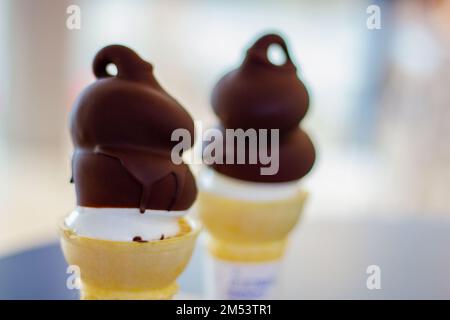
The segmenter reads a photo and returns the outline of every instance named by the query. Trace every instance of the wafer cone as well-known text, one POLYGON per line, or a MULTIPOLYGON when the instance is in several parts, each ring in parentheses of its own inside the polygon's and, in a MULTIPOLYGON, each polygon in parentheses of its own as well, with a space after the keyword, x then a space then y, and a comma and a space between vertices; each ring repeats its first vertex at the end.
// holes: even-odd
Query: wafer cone
POLYGON ((208 232, 207 247, 209 252, 214 260, 212 264, 216 269, 208 272, 213 273, 211 282, 221 281, 221 284, 206 284, 210 287, 216 287, 208 294, 214 298, 247 298, 267 298, 271 296, 267 293, 275 286, 278 267, 277 263, 283 256, 289 232, 293 229, 300 217, 308 193, 301 191, 287 199, 267 201, 253 201, 229 198, 213 193, 202 191, 199 196, 198 206, 201 220, 208 232), (230 283, 223 283, 222 279, 226 277, 226 273, 230 274, 230 283), (267 284, 267 288, 255 287, 263 282, 267 284), (222 289, 216 288, 222 285, 222 289), (257 273, 260 273, 259 279, 257 273))
POLYGON ((144 243, 101 240, 79 236, 64 226, 61 226, 61 244, 65 258, 70 265, 77 265, 81 272, 81 299, 171 299, 178 290, 176 279, 184 269, 190 260, 200 228, 197 222, 189 221, 187 230, 174 237, 161 240, 150 241, 144 243))
POLYGON ((286 199, 269 201, 252 201, 228 198, 215 194, 202 191, 199 196, 198 206, 201 220, 211 237, 208 246, 209 250, 217 257, 228 260, 247 261, 266 261, 280 258, 283 253, 287 236, 299 220, 307 194, 303 191, 299 191, 295 196, 286 199))

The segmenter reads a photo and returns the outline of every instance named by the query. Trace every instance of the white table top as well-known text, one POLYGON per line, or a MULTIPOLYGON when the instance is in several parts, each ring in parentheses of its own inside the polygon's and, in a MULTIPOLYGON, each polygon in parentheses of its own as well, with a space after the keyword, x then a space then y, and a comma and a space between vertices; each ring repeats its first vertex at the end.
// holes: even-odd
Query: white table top
POLYGON ((390 219, 382 218, 360 219, 356 221, 303 221, 294 232, 284 262, 279 297, 289 299, 409 299, 450 298, 450 219, 442 216, 398 217, 390 219), (366 272, 368 265, 378 265, 381 270, 381 290, 369 290, 365 284, 369 276, 366 272))
MULTIPOLYGON (((292 233, 289 246, 282 267, 279 287, 275 297, 285 299, 415 299, 422 298, 450 299, 450 219, 443 216, 404 216, 394 215, 390 217, 352 218, 333 219, 329 218, 311 219, 307 216, 292 233), (368 290, 366 284, 369 275, 366 271, 369 265, 378 265, 381 270, 381 290, 368 290)), ((66 288, 66 265, 57 242, 50 245, 38 247, 0 258, 0 299, 77 299, 77 293, 66 288)), ((204 299, 205 270, 204 265, 205 257, 204 236, 201 236, 191 261, 179 280, 181 288, 179 298, 204 299)))

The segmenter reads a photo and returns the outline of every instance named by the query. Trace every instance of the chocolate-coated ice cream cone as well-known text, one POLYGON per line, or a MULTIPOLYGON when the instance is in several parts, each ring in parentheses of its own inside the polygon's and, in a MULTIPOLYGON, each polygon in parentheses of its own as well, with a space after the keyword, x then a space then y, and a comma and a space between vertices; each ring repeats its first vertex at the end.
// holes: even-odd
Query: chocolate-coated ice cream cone
POLYGON ((76 101, 71 114, 70 125, 74 151, 72 159, 72 181, 75 185, 77 197, 77 208, 65 220, 61 228, 61 245, 68 264, 78 266, 81 274, 81 299, 170 299, 177 291, 176 279, 185 268, 191 256, 200 226, 186 216, 197 195, 195 180, 187 164, 173 160, 171 150, 178 143, 170 138, 176 129, 182 129, 193 135, 194 125, 192 119, 185 109, 160 86, 153 74, 153 66, 142 59, 132 49, 119 45, 113 45, 104 48, 97 53, 93 63, 93 70, 97 79, 82 92, 76 101), (108 74, 108 64, 115 64, 118 70, 117 75, 108 74))
POLYGON ((200 175, 199 215, 209 234, 207 245, 209 253, 207 287, 210 297, 221 299, 258 299, 273 298, 279 267, 289 235, 301 216, 307 193, 298 188, 298 183, 311 169, 315 160, 315 149, 309 137, 300 127, 300 122, 306 114, 309 106, 309 96, 306 88, 298 77, 296 67, 290 57, 285 41, 279 35, 269 34, 258 39, 249 49, 241 66, 222 77, 213 90, 212 106, 220 121, 217 129, 224 133, 232 129, 259 133, 257 138, 245 140, 239 144, 233 145, 234 140, 224 135, 221 161, 210 163, 209 174, 214 171, 214 178, 203 184, 200 175), (274 65, 268 58, 268 48, 277 44, 284 52, 286 60, 282 65, 274 65), (277 165, 272 173, 267 172, 268 163, 259 159, 251 161, 250 151, 257 155, 270 154, 277 165), (268 130, 274 139, 261 144, 268 136, 259 134, 262 130, 268 130), (246 161, 228 161, 236 158, 240 151, 246 161), (280 189, 289 191, 278 197, 274 196, 280 189))

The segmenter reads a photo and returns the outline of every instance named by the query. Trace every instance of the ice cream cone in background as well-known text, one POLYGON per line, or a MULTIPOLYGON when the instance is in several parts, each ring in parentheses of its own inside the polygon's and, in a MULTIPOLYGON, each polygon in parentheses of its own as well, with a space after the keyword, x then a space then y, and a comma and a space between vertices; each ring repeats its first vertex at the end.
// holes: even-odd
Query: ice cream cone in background
POLYGON ((199 230, 199 225, 187 215, 196 197, 197 191, 193 175, 185 163, 174 164, 171 157, 171 149, 178 143, 170 140, 173 130, 182 128, 193 134, 194 126, 191 118, 181 105, 164 91, 153 76, 152 66, 127 47, 114 45, 103 49, 95 56, 93 68, 97 81, 84 90, 76 102, 71 115, 71 133, 75 149, 72 161, 73 176, 77 197, 77 207, 61 224, 61 244, 67 263, 80 267, 81 299, 171 299, 178 290, 176 279, 189 262, 199 230), (111 63, 115 64, 118 70, 117 76, 109 76, 105 68, 111 63))
POLYGON ((286 44, 280 36, 270 34, 262 37, 249 49, 242 65, 224 76, 214 88, 212 99, 213 108, 222 123, 218 127, 224 134, 223 158, 203 170, 199 176, 200 194, 198 204, 199 216, 208 232, 207 247, 209 252, 206 283, 209 297, 220 299, 257 299, 274 298, 273 294, 277 284, 278 270, 290 232, 299 220, 307 195, 300 187, 299 182, 311 169, 315 160, 315 151, 311 140, 298 126, 308 110, 309 98, 306 88, 297 76, 296 69, 290 58, 286 44), (279 145, 272 143, 269 133, 267 144, 258 143, 265 137, 258 135, 257 145, 250 145, 251 139, 246 140, 244 144, 228 145, 226 129, 278 130, 279 145), (262 153, 278 156, 276 170, 270 174, 264 174, 261 169, 269 166, 260 159, 255 163, 249 162, 249 152, 256 150, 258 155, 262 153), (286 61, 281 65, 273 65, 267 57, 268 47, 273 44, 280 46, 285 53, 286 61), (236 159, 239 152, 245 152, 245 163, 238 163, 236 159), (228 150, 233 150, 234 163, 227 160, 228 150))

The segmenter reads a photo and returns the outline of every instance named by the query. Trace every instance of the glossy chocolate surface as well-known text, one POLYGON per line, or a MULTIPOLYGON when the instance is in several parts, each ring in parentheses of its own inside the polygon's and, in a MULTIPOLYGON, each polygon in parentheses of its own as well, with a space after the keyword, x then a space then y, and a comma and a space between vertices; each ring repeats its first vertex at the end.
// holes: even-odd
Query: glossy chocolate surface
POLYGON ((162 88, 153 75, 153 67, 129 48, 118 45, 112 45, 104 48, 97 53, 93 65, 93 70, 97 80, 81 93, 74 105, 70 120, 71 134, 75 149, 72 161, 73 173, 78 205, 90 207, 112 207, 139 208, 142 213, 145 209, 164 210, 187 210, 195 200, 197 191, 193 176, 186 164, 174 164, 171 160, 171 149, 179 142, 170 140, 174 129, 185 128, 194 138, 194 125, 190 116, 183 107, 162 88), (115 64, 119 73, 115 76, 109 75, 106 68, 110 63, 115 64))
MULTIPOLYGON (((308 135, 300 129, 299 124, 307 112, 309 105, 309 97, 307 89, 297 75, 297 70, 290 57, 286 43, 279 35, 269 34, 260 38, 248 49, 246 57, 240 67, 228 73, 218 82, 213 91, 211 103, 214 111, 220 119, 220 129, 224 131, 226 129, 278 129, 280 138, 279 143, 279 171, 273 175, 262 175, 260 169, 268 166, 259 162, 255 164, 225 164, 213 164, 212 167, 217 171, 228 176, 244 180, 258 182, 286 182, 300 179, 310 171, 315 161, 315 149, 308 135), (284 52, 286 59, 285 63, 281 65, 275 65, 268 59, 268 50, 271 44, 279 45, 284 52)), ((247 156, 250 148, 247 142, 245 149, 247 156)), ((226 157, 226 148, 224 148, 224 160, 226 157)), ((235 144, 234 154, 238 151, 235 144)))

